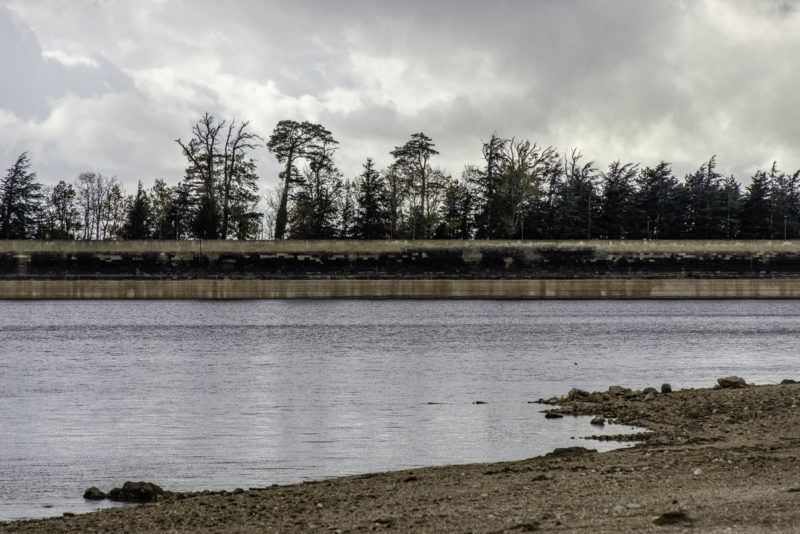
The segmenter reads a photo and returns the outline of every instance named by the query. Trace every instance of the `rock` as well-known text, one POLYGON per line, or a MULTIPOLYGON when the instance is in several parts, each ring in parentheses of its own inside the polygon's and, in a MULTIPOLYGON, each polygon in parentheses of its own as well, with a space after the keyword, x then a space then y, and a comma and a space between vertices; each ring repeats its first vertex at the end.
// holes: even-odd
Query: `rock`
POLYGON ((595 425, 599 425, 601 426, 605 424, 605 418, 602 416, 595 416, 590 422, 590 424, 595 425))
POLYGON ((613 385, 609 387, 608 392, 611 395, 619 396, 628 394, 632 391, 628 388, 625 388, 617 385, 613 385))
POLYGON ((652 394, 657 394, 658 392, 659 391, 655 388, 651 387, 648 387, 644 389, 643 392, 645 395, 652 394))
POLYGON ((693 471, 693 475, 696 476, 698 476, 702 474, 703 473, 702 469, 698 468, 697 468, 693 471))
POLYGON ((157 501, 160 496, 164 494, 164 490, 156 484, 141 481, 139 482, 126 481, 122 488, 116 488, 112 489, 108 496, 110 499, 121 502, 136 502, 140 503, 157 501))
POLYGON ((536 476, 531 480, 535 482, 540 481, 547 481, 556 479, 554 474, 550 472, 545 472, 547 473, 542 473, 536 476))
POLYGON ((780 383, 781 385, 796 384, 797 382, 797 381, 790 379, 783 379, 780 383))
POLYGON ((107 498, 107 495, 97 487, 89 487, 84 493, 83 498, 90 500, 102 500, 107 498))
POLYGON ((548 419, 554 419, 563 418, 563 415, 556 413, 549 412, 545 413, 545 418, 548 419))
POLYGON ((544 456, 550 458, 557 457, 570 457, 584 455, 598 452, 594 449, 589 449, 582 447, 567 447, 563 448, 557 448, 544 456))
POLYGON ((650 401, 654 399, 656 394, 652 392, 649 392, 645 395, 644 400, 646 401, 650 401))
POLYGON ((668 383, 663 383, 661 386, 661 393, 671 393, 672 391, 671 385, 668 383))
POLYGON ((617 514, 621 513, 627 510, 627 508, 625 506, 621 505, 617 505, 612 508, 612 513, 617 514))
POLYGON ((576 388, 572 388, 567 395, 567 400, 572 401, 588 399, 591 395, 589 392, 576 388))
POLYGON ((746 383, 744 379, 740 377, 736 376, 727 376, 729 377, 718 378, 717 380, 718 384, 721 388, 726 389, 741 388, 746 387, 746 383))
POLYGON ((655 525, 664 526, 689 523, 691 523, 695 520, 692 519, 683 512, 667 512, 656 518, 653 522, 655 525))

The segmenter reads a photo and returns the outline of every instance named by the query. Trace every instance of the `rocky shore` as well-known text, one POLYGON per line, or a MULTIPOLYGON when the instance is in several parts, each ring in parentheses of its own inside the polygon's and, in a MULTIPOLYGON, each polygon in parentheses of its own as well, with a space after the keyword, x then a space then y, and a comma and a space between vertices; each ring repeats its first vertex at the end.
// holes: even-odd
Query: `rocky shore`
MULTIPOLYGON (((746 385, 743 380, 732 377, 713 388, 672 391, 667 385, 634 391, 618 387, 595 393, 573 390, 563 397, 544 401, 549 416, 595 415, 595 424, 631 424, 650 430, 636 436, 641 442, 632 448, 600 453, 581 448, 559 449, 547 455, 516 462, 451 466, 348 477, 320 482, 225 492, 159 493, 153 503, 111 509, 84 515, 0 524, 0 533, 122 532, 227 533, 296 532, 509 532, 676 532, 691 528, 701 532, 800 532, 800 385, 788 380, 778 385, 746 385)), ((544 413, 540 424, 547 425, 544 413)))

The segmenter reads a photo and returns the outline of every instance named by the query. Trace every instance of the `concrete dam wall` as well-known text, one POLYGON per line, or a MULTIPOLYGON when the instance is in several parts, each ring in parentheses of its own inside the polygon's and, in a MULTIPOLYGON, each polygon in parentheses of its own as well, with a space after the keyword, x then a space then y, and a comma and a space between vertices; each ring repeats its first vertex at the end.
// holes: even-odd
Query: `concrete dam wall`
POLYGON ((202 298, 225 299, 260 298, 718 298, 800 298, 800 241, 259 241, 0 241, 0 299, 96 298, 202 298))

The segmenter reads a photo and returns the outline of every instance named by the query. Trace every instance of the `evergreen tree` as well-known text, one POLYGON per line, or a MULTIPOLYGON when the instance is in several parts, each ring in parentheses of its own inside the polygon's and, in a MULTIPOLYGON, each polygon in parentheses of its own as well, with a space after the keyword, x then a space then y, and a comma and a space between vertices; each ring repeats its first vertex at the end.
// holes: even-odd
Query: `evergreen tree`
POLYGON ((139 240, 150 239, 152 235, 152 217, 151 204, 147 194, 143 189, 141 181, 138 184, 137 192, 130 205, 127 215, 126 222, 124 227, 123 234, 126 239, 139 240))
POLYGON ((634 180, 637 174, 637 167, 631 163, 623 164, 618 160, 609 165, 608 171, 601 174, 602 186, 602 194, 600 200, 599 217, 597 223, 597 237, 608 239, 624 239, 629 237, 629 231, 634 227, 635 223, 633 206, 634 180))
POLYGON ((362 239, 385 239, 388 234, 388 219, 386 207, 385 186, 384 180, 380 173, 375 169, 373 160, 369 157, 363 167, 363 171, 356 185, 357 193, 357 203, 355 217, 355 235, 362 239))
POLYGON ((502 238, 507 235, 506 220, 509 214, 503 194, 505 189, 503 168, 508 158, 507 147, 509 140, 499 138, 494 132, 489 140, 483 144, 482 150, 485 164, 483 168, 469 171, 470 184, 474 189, 477 203, 475 220, 476 236, 480 239, 502 238))
POLYGON ((596 173, 592 162, 581 164, 582 156, 577 150, 573 150, 571 156, 564 159, 564 180, 557 184, 554 201, 555 223, 555 238, 564 239, 589 239, 596 237, 598 220, 599 200, 595 185, 596 173))
POLYGON ((648 167, 642 170, 636 178, 636 189, 633 202, 634 213, 634 221, 628 233, 631 238, 662 239, 673 239, 681 237, 683 230, 684 209, 682 188, 672 173, 671 166, 668 162, 663 161, 652 168, 648 167))
POLYGON ((292 195, 293 205, 290 212, 289 225, 289 233, 292 238, 301 239, 330 239, 335 238, 337 233, 336 222, 338 210, 337 205, 342 188, 342 179, 332 160, 333 147, 325 143, 320 145, 308 155, 309 163, 303 177, 299 179, 296 189, 292 195))
POLYGON ((699 239, 717 239, 725 236, 725 227, 724 220, 727 209, 727 197, 722 184, 722 177, 716 170, 716 156, 713 156, 710 160, 694 173, 686 176, 684 188, 686 197, 686 225, 684 231, 684 237, 699 239))
POLYGON ((772 230, 771 225, 770 185, 768 175, 763 171, 757 171, 747 188, 742 202, 741 223, 741 237, 747 239, 766 239, 770 237, 772 230))
POLYGON ((436 239, 470 239, 472 232, 472 211, 473 195, 469 188, 464 184, 456 180, 452 180, 445 191, 441 209, 442 213, 440 222, 435 235, 436 239))
POLYGON ((5 177, 0 184, 0 239, 31 239, 35 237, 42 214, 44 201, 41 184, 36 181, 36 174, 30 171, 30 162, 26 151, 17 158, 13 166, 8 169, 5 177))

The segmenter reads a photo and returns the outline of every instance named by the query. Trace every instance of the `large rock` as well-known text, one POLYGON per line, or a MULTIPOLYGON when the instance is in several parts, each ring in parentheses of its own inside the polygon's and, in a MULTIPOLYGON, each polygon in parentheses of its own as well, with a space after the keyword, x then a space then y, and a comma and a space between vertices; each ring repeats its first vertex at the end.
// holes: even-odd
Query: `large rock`
POLYGON ((102 500, 107 498, 107 495, 97 487, 89 487, 85 492, 83 496, 84 499, 95 500, 102 500))
POLYGON ((122 488, 116 488, 112 489, 108 496, 110 499, 121 502, 133 502, 140 503, 157 501, 160 496, 164 494, 164 490, 156 484, 141 481, 139 482, 126 481, 122 488))
POLYGON ((717 381, 720 387, 720 388, 727 389, 742 388, 746 387, 746 383, 744 379, 740 377, 736 376, 727 376, 729 377, 718 378, 717 381))
POLYGON ((591 395, 589 392, 576 388, 572 388, 569 392, 567 396, 567 400, 572 401, 581 400, 585 400, 591 397, 591 395))

